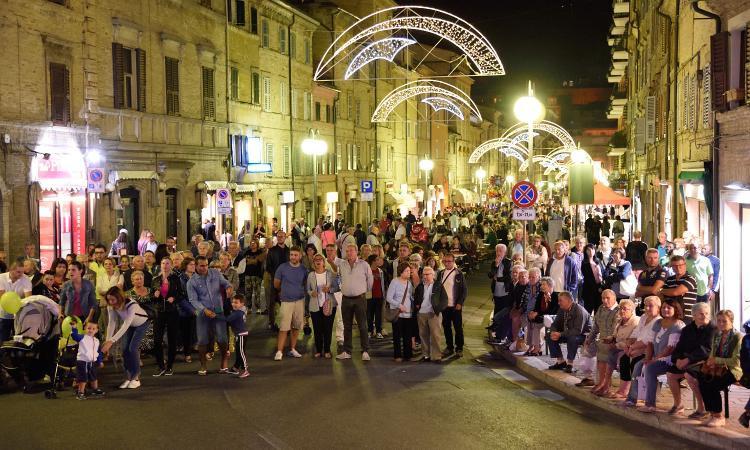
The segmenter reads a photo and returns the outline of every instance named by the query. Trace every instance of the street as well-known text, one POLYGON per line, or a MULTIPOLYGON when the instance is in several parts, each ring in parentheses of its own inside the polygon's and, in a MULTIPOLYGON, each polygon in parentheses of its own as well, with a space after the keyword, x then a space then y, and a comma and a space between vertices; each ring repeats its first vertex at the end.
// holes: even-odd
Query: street
MULTIPOLYGON (((2 435, 5 448, 149 448, 343 448, 600 448, 683 448, 695 445, 567 399, 536 382, 528 380, 505 363, 486 355, 482 323, 491 309, 483 273, 470 275, 470 296, 465 315, 467 342, 464 358, 441 364, 392 362, 390 340, 377 341, 369 364, 358 360, 356 332, 354 361, 313 360, 311 356, 312 336, 304 339, 303 359, 284 358, 281 362, 271 361, 275 342, 269 331, 251 331, 248 350, 252 376, 244 381, 225 375, 195 376, 198 364, 177 363, 173 377, 152 378, 156 366, 152 357, 144 360, 143 385, 136 391, 116 391, 120 378, 110 366, 103 370, 104 399, 76 401, 71 390, 60 392, 58 400, 46 400, 42 394, 13 393, 0 395, 3 408, 2 435)), ((252 330, 262 330, 266 316, 251 316, 252 330)), ((218 369, 217 360, 209 368, 218 369)))

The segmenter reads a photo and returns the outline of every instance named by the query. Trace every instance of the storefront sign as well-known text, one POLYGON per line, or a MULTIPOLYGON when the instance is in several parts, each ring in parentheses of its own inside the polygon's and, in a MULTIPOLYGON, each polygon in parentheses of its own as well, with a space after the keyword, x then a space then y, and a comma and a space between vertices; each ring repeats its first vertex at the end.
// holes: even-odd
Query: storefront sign
POLYGON ((85 189, 87 176, 85 164, 81 155, 72 153, 54 153, 45 157, 41 155, 37 155, 33 160, 31 174, 33 181, 37 181, 44 190, 70 190, 85 189))
POLYGON ((105 191, 106 181, 103 168, 88 168, 88 181, 87 190, 91 193, 104 193, 105 191))

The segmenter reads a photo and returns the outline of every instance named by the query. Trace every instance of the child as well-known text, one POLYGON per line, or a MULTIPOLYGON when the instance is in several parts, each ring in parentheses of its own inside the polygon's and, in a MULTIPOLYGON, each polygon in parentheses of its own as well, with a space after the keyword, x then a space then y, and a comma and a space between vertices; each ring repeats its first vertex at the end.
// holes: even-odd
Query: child
POLYGON ((78 348, 76 368, 76 381, 78 384, 78 391, 75 397, 79 400, 83 400, 87 399, 85 392, 87 382, 89 382, 92 389, 91 394, 92 397, 101 397, 105 393, 98 386, 96 366, 101 364, 103 360, 103 355, 99 350, 100 342, 95 336, 98 332, 98 324, 94 322, 87 322, 85 326, 85 334, 81 335, 75 327, 72 328, 71 336, 78 344, 78 348))
POLYGON ((235 294, 231 300, 232 311, 226 318, 227 323, 233 330, 235 337, 235 349, 236 357, 235 364, 229 372, 238 376, 238 378, 245 378, 249 376, 247 361, 244 349, 245 339, 248 334, 246 323, 246 316, 247 310, 245 306, 245 297, 241 294, 235 294))

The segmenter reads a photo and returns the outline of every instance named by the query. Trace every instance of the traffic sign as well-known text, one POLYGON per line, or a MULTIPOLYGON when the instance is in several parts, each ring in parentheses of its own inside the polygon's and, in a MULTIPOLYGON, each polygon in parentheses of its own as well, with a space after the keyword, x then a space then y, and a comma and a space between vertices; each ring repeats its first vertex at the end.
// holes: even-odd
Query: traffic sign
POLYGON ((104 175, 104 169, 100 168, 89 168, 88 173, 87 188, 89 192, 94 193, 105 193, 105 185, 106 183, 104 175))
POLYGON ((360 188, 361 193, 373 193, 373 181, 371 180, 361 180, 361 190, 360 188))
POLYGON ((511 199, 515 205, 521 208, 528 208, 534 205, 538 198, 538 193, 535 186, 531 182, 525 181, 521 181, 514 185, 511 191, 511 199))
POLYGON ((232 204, 231 195, 229 190, 225 188, 221 188, 216 190, 216 200, 217 212, 220 214, 226 214, 231 213, 232 204))
POLYGON ((524 221, 531 221, 536 219, 536 214, 534 208, 513 208, 513 220, 524 221))

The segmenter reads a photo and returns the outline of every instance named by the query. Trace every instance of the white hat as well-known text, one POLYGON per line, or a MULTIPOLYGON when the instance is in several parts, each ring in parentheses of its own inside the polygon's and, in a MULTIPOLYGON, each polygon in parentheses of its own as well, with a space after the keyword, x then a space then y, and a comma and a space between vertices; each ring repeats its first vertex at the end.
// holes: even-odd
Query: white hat
POLYGON ((119 233, 123 233, 128 234, 128 230, 123 228, 119 230, 119 233))

